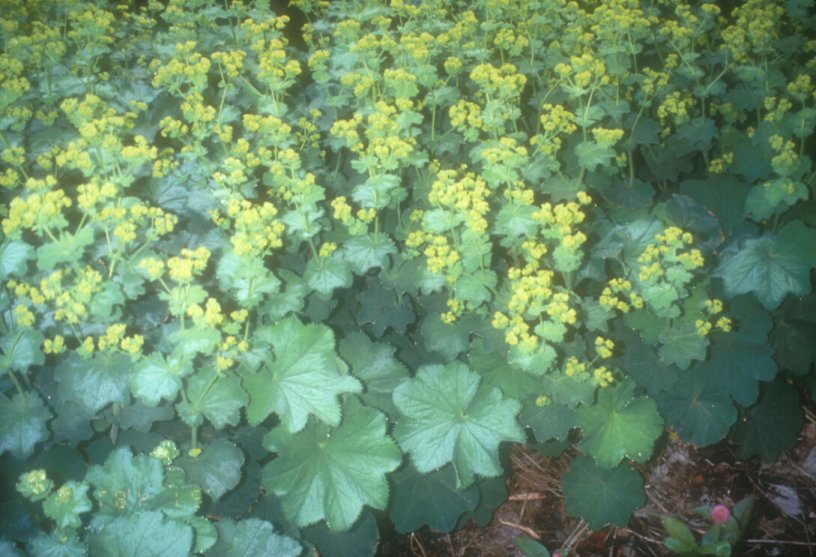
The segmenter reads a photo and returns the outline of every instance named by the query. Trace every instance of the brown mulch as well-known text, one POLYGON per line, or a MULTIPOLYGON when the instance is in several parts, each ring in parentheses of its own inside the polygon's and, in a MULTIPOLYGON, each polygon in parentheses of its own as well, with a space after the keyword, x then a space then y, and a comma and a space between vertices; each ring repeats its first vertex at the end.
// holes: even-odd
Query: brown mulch
POLYGON ((662 557, 672 555, 660 542, 665 535, 660 518, 669 515, 684 519, 700 537, 709 524, 693 511, 701 505, 721 503, 732 505, 744 497, 754 494, 755 500, 749 532, 734 554, 749 557, 816 557, 816 415, 810 407, 805 412, 805 424, 794 447, 780 455, 775 463, 766 466, 757 460, 744 461, 737 458, 733 444, 723 442, 713 447, 696 448, 671 435, 656 451, 658 456, 640 470, 645 479, 647 505, 636 512, 626 528, 611 527, 592 532, 583 521, 568 514, 559 482, 576 452, 572 450, 557 458, 543 456, 530 447, 515 447, 511 455, 512 473, 508 485, 510 494, 507 501, 496 510, 492 521, 486 528, 473 524, 449 534, 440 534, 424 529, 402 538, 399 543, 383 550, 382 557, 524 557, 515 544, 516 537, 525 536, 539 540, 551 551, 560 548, 571 557, 662 557))

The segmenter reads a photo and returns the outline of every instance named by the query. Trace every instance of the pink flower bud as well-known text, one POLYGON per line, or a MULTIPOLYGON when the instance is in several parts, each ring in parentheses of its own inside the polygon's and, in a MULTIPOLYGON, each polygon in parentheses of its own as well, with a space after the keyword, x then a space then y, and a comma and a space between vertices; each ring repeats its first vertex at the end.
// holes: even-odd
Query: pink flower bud
POLYGON ((711 517, 712 521, 716 524, 723 524, 727 522, 731 516, 731 511, 727 506, 720 504, 714 506, 711 512, 711 517))

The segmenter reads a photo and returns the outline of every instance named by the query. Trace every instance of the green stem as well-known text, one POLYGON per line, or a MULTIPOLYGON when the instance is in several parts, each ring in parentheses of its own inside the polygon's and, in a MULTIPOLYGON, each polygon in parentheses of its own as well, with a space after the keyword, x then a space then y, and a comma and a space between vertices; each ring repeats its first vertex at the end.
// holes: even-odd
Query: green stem
POLYGON ((21 396, 27 405, 27 395, 25 391, 22 387, 15 373, 11 370, 9 370, 8 375, 18 392, 21 396))

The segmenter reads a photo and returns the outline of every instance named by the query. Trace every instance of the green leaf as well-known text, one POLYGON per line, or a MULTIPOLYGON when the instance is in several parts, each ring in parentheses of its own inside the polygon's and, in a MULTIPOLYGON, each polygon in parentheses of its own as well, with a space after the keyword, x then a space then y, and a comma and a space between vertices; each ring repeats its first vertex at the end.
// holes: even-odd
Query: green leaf
POLYGON ((362 207, 365 208, 383 209, 391 202, 391 192, 400 188, 400 176, 393 174, 380 174, 369 178, 363 183, 356 186, 352 192, 352 199, 362 207))
MULTIPOLYGON (((494 232, 500 235, 507 236, 511 238, 524 237, 533 237, 537 229, 538 224, 532 216, 536 212, 537 208, 532 205, 524 205, 517 202, 508 202, 499 209, 494 226, 494 232)), ((573 191, 570 191, 571 198, 573 191)))
POLYGON ((122 305, 125 301, 125 297, 119 284, 111 281, 104 282, 101 290, 95 294, 89 306, 91 316, 97 321, 105 322, 113 319, 117 316, 121 315, 121 311, 115 311, 117 305, 122 305))
POLYGON ((396 411, 392 399, 393 390, 408 378, 408 371, 404 365, 395 359, 394 354, 396 349, 393 345, 372 342, 363 332, 355 331, 339 342, 339 352, 349 365, 352 374, 364 383, 364 392, 359 396, 367 406, 381 410, 391 417, 396 417, 396 411))
POLYGON ((551 557, 550 553, 545 546, 531 538, 523 536, 519 536, 515 541, 516 545, 525 557, 551 557))
POLYGON ((691 364, 692 360, 704 360, 706 356, 706 350, 708 346, 708 341, 706 337, 699 334, 694 324, 686 319, 681 321, 675 321, 674 326, 665 330, 661 335, 659 339, 662 344, 657 352, 661 361, 667 365, 675 365, 681 369, 687 369, 691 364))
POLYGON ((756 221, 760 222, 771 217, 775 214, 782 214, 790 207, 800 200, 808 199, 808 189, 802 182, 785 178, 780 178, 755 185, 750 191, 746 200, 745 209, 746 213, 756 221))
POLYGON ((45 361, 45 356, 41 348, 44 341, 44 335, 37 329, 24 329, 14 334, 8 334, 0 339, 0 348, 2 352, 0 356, 0 370, 13 369, 26 374, 31 366, 43 365, 45 361))
POLYGON ((108 557, 187 557, 191 552, 193 537, 192 528, 177 521, 164 519, 162 513, 154 511, 146 511, 117 518, 89 536, 89 546, 90 554, 108 557))
POLYGON ((627 209, 637 209, 646 207, 650 205, 655 194, 654 188, 648 183, 640 179, 628 180, 619 179, 610 182, 608 186, 600 188, 601 193, 606 201, 613 205, 627 209))
POLYGON ((653 396, 662 390, 671 390, 678 378, 679 372, 675 366, 666 365, 655 353, 651 346, 647 345, 635 331, 626 331, 621 335, 626 348, 620 367, 626 371, 627 375, 636 381, 638 385, 646 389, 653 396))
POLYGON ((686 524, 680 520, 672 517, 662 517, 662 523, 666 531, 673 540, 667 543, 668 540, 664 540, 664 545, 676 552, 692 552, 696 546, 696 539, 694 535, 686 524))
POLYGON ((273 412, 277 413, 285 429, 292 433, 303 430, 310 414, 330 425, 340 424, 341 412, 338 397, 345 393, 359 393, 363 387, 358 380, 341 370, 334 350, 335 344, 333 331, 324 325, 303 325, 296 317, 290 317, 272 326, 256 330, 254 344, 269 347, 273 355, 271 360, 262 363, 258 373, 243 373, 245 388, 251 393, 247 414, 249 424, 257 426, 273 412))
POLYGON ((311 526, 303 530, 303 535, 305 539, 315 545, 321 557, 376 557, 379 540, 379 529, 373 513, 364 511, 361 517, 349 531, 339 532, 333 531, 322 522, 311 526))
POLYGON ((235 299, 242 307, 253 308, 263 301, 265 297, 278 292, 281 282, 265 267, 262 259, 254 257, 241 258, 233 250, 229 250, 219 258, 216 274, 220 288, 225 291, 231 292, 235 299))
POLYGON ((423 474, 417 471, 415 467, 410 465, 392 475, 394 494, 391 506, 390 517, 397 531, 403 534, 416 530, 426 525, 438 532, 452 532, 456 527, 459 519, 464 513, 473 511, 479 503, 479 489, 475 484, 463 490, 457 488, 457 477, 453 466, 446 466, 436 471, 423 474))
POLYGON ((811 295, 806 298, 789 298, 775 315, 775 325, 770 336, 770 340, 774 348, 774 357, 780 368, 801 376, 807 375, 816 359, 816 345, 813 341, 816 336, 816 295, 811 295))
POLYGON ((278 453, 277 457, 263 469, 263 482, 265 487, 280 497, 286 517, 300 528, 325 519, 330 529, 340 531, 348 530, 356 521, 365 505, 378 509, 384 509, 388 501, 388 483, 384 475, 397 468, 403 460, 399 449, 386 433, 386 418, 380 412, 363 406, 353 398, 348 398, 343 420, 335 429, 314 421, 299 433, 293 435, 282 426, 271 431, 263 441, 268 450, 278 453))
POLYGON ((353 279, 349 263, 340 256, 338 252, 327 257, 310 259, 307 265, 304 275, 304 279, 310 288, 325 296, 330 296, 333 291, 337 288, 345 288, 351 286, 353 279))
POLYGON ((495 341, 488 342, 483 338, 478 338, 471 342, 470 347, 468 361, 472 369, 480 373, 484 379, 486 385, 490 385, 500 389, 506 397, 519 399, 531 392, 536 392, 540 387, 540 379, 537 377, 509 364, 507 360, 507 349, 503 346, 504 340, 500 338, 495 341))
MULTIPOLYGON (((80 541, 76 535, 72 536, 65 535, 60 532, 55 530, 50 535, 40 534, 33 538, 28 544, 28 555, 36 557, 87 557, 88 553, 86 545, 80 541)), ((4 552, 4 548, 0 547, 0 555, 7 557, 24 557, 24 553, 17 553, 15 548, 12 552, 4 552)))
MULTIPOLYGON (((240 409, 247 404, 249 398, 237 377, 233 375, 217 373, 211 365, 198 371, 189 377, 187 383, 185 400, 177 404, 177 408, 182 416, 190 416, 194 422, 197 416, 204 415, 217 429, 221 429, 228 425, 237 425, 240 420, 240 409)), ((186 420, 189 425, 193 425, 190 421, 186 420)))
POLYGON ((799 395, 795 387, 780 381, 763 385, 762 395, 758 404, 749 409, 746 419, 739 423, 735 432, 735 439, 739 445, 738 455, 745 460, 758 455, 766 463, 774 462, 781 451, 789 449, 796 443, 797 435, 803 424, 803 413, 800 407, 799 395))
POLYGON ((88 359, 81 358, 76 353, 72 353, 58 368, 56 374, 60 383, 59 390, 61 398, 65 399, 76 400, 93 412, 97 412, 114 402, 126 402, 129 395, 129 375, 133 364, 128 356, 120 353, 99 353, 88 359))
POLYGON ((515 418, 521 407, 518 401, 504 398, 497 388, 480 385, 482 378, 461 362, 452 362, 445 365, 429 365, 421 367, 414 378, 400 385, 394 392, 394 402, 404 418, 397 423, 393 434, 403 449, 411 455, 413 463, 420 472, 430 472, 450 462, 454 463, 457 475, 457 486, 461 488, 473 484, 475 473, 490 478, 504 473, 498 458, 499 444, 504 441, 525 441, 525 435, 515 418))
POLYGON ((492 521, 496 510, 507 501, 508 494, 506 480, 502 475, 498 477, 488 478, 479 480, 474 484, 477 488, 479 493, 479 501, 477 507, 461 516, 457 524, 457 529, 463 528, 471 521, 483 527, 487 527, 492 521))
POLYGON ((92 510, 92 501, 87 497, 88 485, 69 480, 58 489, 50 494, 43 503, 44 514, 55 522, 58 528, 79 528, 82 524, 82 520, 79 515, 92 510))
POLYGON ((576 410, 578 424, 583 430, 583 438, 580 444, 581 448, 594 456, 602 467, 611 468, 617 465, 625 456, 639 462, 644 462, 649 459, 652 453, 654 441, 663 433, 663 423, 654 401, 647 396, 634 396, 635 384, 629 380, 618 385, 601 389, 598 394, 598 399, 596 405, 583 405, 576 410))
POLYGON ((585 141, 576 145, 574 151, 578 158, 578 162, 581 168, 590 171, 594 171, 599 165, 605 168, 615 156, 615 150, 606 146, 600 145, 594 141, 585 141))
POLYGON ((736 323, 735 330, 728 333, 713 333, 709 359, 696 365, 706 374, 714 387, 729 394, 736 402, 743 406, 753 405, 759 395, 758 381, 771 381, 779 371, 773 357, 773 349, 768 342, 768 332, 772 325, 771 317, 751 295, 744 295, 732 300, 726 312, 736 323))
POLYGON ((409 297, 401 293, 397 289, 385 287, 380 281, 369 279, 366 283, 366 287, 357 293, 357 298, 360 304, 354 317, 359 325, 371 324, 375 336, 381 337, 389 327, 399 334, 404 334, 408 325, 414 322, 416 317, 409 297))
POLYGON ((87 225, 74 235, 64 231, 60 235, 59 239, 45 244, 41 246, 37 249, 37 260, 38 268, 42 271, 49 271, 54 268, 57 264, 64 263, 72 263, 78 261, 83 255, 85 248, 93 243, 93 227, 87 225))
POLYGON ((816 231, 806 226, 799 221, 793 221, 785 226, 778 234, 766 234, 759 238, 752 238, 742 241, 740 247, 733 246, 724 253, 720 264, 713 274, 722 277, 727 296, 732 297, 738 294, 753 292, 766 309, 773 309, 779 306, 787 294, 806 295, 811 291, 810 271, 816 264, 816 231))
POLYGON ((697 446, 706 446, 722 441, 737 418, 737 412, 728 395, 712 385, 705 370, 692 369, 667 392, 661 393, 655 397, 662 413, 668 423, 684 440, 697 446))
POLYGON ((216 346, 221 340, 221 333, 217 330, 205 325, 198 325, 178 330, 167 336, 169 341, 173 346, 173 356, 185 359, 192 359, 198 354, 209 354, 213 352, 216 346))
POLYGON ((15 457, 19 459, 27 459, 31 454, 36 444, 47 439, 49 435, 46 423, 52 418, 52 414, 41 398, 35 392, 29 392, 24 396, 16 392, 10 400, 4 395, 0 394, 0 455, 8 451, 15 457))
POLYGON ((255 518, 250 518, 238 521, 227 518, 217 522, 218 536, 218 542, 205 554, 211 557, 252 557, 265 555, 279 557, 298 557, 301 553, 301 546, 294 540, 275 532, 273 525, 266 521, 255 518))
POLYGON ((486 269, 481 269, 470 273, 464 274, 456 281, 455 286, 456 296, 460 301, 472 304, 477 306, 490 301, 493 297, 492 290, 496 286, 497 280, 496 274, 492 270, 486 269))
POLYGON ((113 450, 102 465, 91 466, 85 480, 95 488, 94 496, 99 505, 99 513, 110 516, 127 515, 136 511, 147 510, 151 499, 162 492, 164 476, 162 466, 159 460, 145 455, 134 456, 128 447, 122 447, 113 450))
POLYGON ((355 274, 362 275, 374 267, 387 267, 389 255, 396 253, 396 245, 382 232, 377 238, 372 234, 353 237, 346 240, 340 252, 342 256, 350 265, 355 274))
POLYGON ((577 426, 576 414, 574 409, 554 401, 542 406, 536 404, 536 396, 529 396, 524 399, 524 405, 519 419, 523 425, 532 429, 536 439, 541 443, 551 439, 566 440, 568 434, 571 429, 577 426))
POLYGON ((194 544, 193 553, 198 554, 203 553, 212 547, 218 539, 218 532, 215 525, 203 516, 187 516, 182 521, 194 528, 194 544))
POLYGON ((5 281, 8 277, 15 276, 25 276, 27 272, 27 261, 34 258, 34 250, 32 246, 22 241, 15 240, 5 242, 0 248, 0 279, 5 281))
POLYGON ((584 518, 591 529, 598 530, 610 524, 625 527, 632 513, 646 502, 642 477, 635 471, 626 466, 621 466, 611 469, 605 469, 597 466, 591 457, 583 456, 575 459, 562 480, 562 488, 566 496, 567 510, 572 514, 584 518))
POLYGON ((172 356, 167 360, 159 351, 141 360, 136 366, 130 380, 130 387, 133 394, 148 406, 155 407, 163 399, 171 402, 175 400, 182 383, 181 379, 192 372, 192 362, 186 359, 172 356))
POLYGON ((452 324, 447 324, 442 321, 440 314, 428 312, 422 322, 421 329, 422 338, 426 350, 437 352, 443 355, 446 360, 453 360, 460 354, 467 351, 471 329, 467 319, 461 319, 452 324))
POLYGON ((174 287, 167 291, 161 290, 158 295, 159 299, 167 302, 170 313, 176 316, 183 315, 190 305, 203 303, 207 296, 207 292, 204 288, 197 284, 181 286, 174 287))
POLYGON ((235 487, 241 479, 241 470, 244 463, 244 455, 240 449, 225 439, 217 439, 205 448, 201 454, 196 457, 185 455, 181 456, 174 464, 185 470, 187 480, 200 486, 215 502, 227 492, 235 487))

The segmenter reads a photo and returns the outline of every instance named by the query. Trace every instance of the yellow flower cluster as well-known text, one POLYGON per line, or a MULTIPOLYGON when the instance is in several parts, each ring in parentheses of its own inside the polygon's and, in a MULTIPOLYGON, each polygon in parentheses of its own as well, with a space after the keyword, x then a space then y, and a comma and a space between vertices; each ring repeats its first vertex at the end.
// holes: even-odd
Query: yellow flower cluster
POLYGON ((272 250, 282 246, 285 226, 277 217, 278 211, 274 204, 267 201, 260 204, 255 204, 245 199, 233 199, 228 202, 226 209, 226 218, 216 216, 216 223, 225 228, 232 228, 231 243, 237 255, 244 256, 262 257, 266 255, 272 250))
POLYGON ((483 162, 484 174, 491 188, 495 189, 504 183, 510 186, 522 186, 521 174, 529 161, 529 154, 526 147, 518 144, 516 140, 510 137, 501 137, 498 141, 489 143, 478 155, 483 162))
POLYGON ((457 45, 457 48, 465 49, 471 47, 475 42, 473 41, 480 28, 481 23, 476 13, 471 10, 466 10, 457 16, 458 21, 447 31, 439 34, 436 39, 436 43, 442 47, 450 45, 457 45))
POLYGON ((606 0, 605 2, 599 3, 592 13, 590 31, 602 41, 616 44, 624 37, 635 39, 647 35, 656 22, 657 17, 648 17, 644 12, 640 0, 606 0))
POLYGON ((208 248, 202 246, 192 250, 183 247, 179 256, 175 256, 168 259, 167 264, 168 273, 170 278, 179 284, 187 284, 191 283, 194 277, 204 271, 211 254, 208 248))
POLYGON ((497 67, 491 64, 479 64, 470 72, 470 78, 479 85, 481 94, 485 95, 488 98, 497 98, 510 99, 518 97, 523 90, 527 80, 526 76, 518 71, 517 66, 507 63, 497 67))
POLYGON ((696 102, 689 90, 671 92, 666 96, 658 107, 657 112, 660 123, 663 128, 662 133, 664 137, 668 136, 671 132, 670 121, 676 127, 684 124, 688 122, 690 118, 690 110, 695 106, 696 102))
POLYGON ((511 56, 519 56, 530 44, 527 38, 516 30, 508 28, 503 28, 497 32, 493 40, 494 45, 501 50, 507 52, 511 56))
POLYGON ((14 314, 18 327, 25 328, 29 328, 34 324, 35 320, 35 316, 27 306, 21 304, 16 306, 14 314))
POLYGON ((600 366, 594 370, 593 377, 595 381, 599 387, 604 388, 610 386, 614 381, 614 374, 608 369, 604 366, 600 366))
POLYGON ((562 133, 567 134, 573 133, 578 128, 575 124, 575 115, 567 109, 561 105, 554 105, 550 103, 544 103, 541 108, 542 112, 539 120, 546 135, 551 134, 558 134, 562 133))
POLYGON ((713 174, 720 174, 724 173, 727 168, 734 162, 734 152, 729 152, 724 153, 719 157, 712 159, 709 163, 709 172, 713 174))
POLYGON ((607 387, 613 383, 615 378, 613 372, 605 366, 600 366, 596 368, 590 373, 588 364, 579 360, 576 356, 570 356, 564 363, 563 368, 563 372, 566 377, 569 377, 581 382, 593 382, 601 388, 607 387))
POLYGON ((464 66, 464 63, 460 57, 456 56, 448 56, 443 63, 443 67, 447 73, 451 76, 457 76, 462 70, 464 66))
POLYGON ((391 96, 396 99, 409 99, 414 97, 420 92, 416 85, 417 79, 416 75, 401 68, 394 69, 386 69, 383 74, 384 83, 391 96))
POLYGON ((474 141, 478 139, 480 130, 488 130, 481 116, 481 107, 475 103, 461 99, 449 108, 449 114, 450 120, 452 126, 462 132, 465 138, 469 141, 474 141))
POLYGON ((641 296, 633 291, 633 286, 630 280, 614 278, 609 280, 608 284, 604 288, 599 299, 599 303, 608 309, 616 309, 624 313, 628 313, 632 308, 639 309, 643 308, 644 302, 641 296))
POLYGON ((579 378, 588 373, 588 366, 585 362, 581 362, 577 357, 571 356, 566 361, 564 365, 564 374, 568 377, 574 377, 579 378))
POLYGON ((781 21, 785 13, 785 7, 779 3, 762 0, 748 0, 735 7, 731 15, 734 23, 722 30, 723 43, 731 52, 734 61, 738 63, 749 63, 764 55, 768 55, 774 51, 774 42, 782 36, 781 21))
POLYGON ((195 324, 201 326, 206 326, 210 328, 216 329, 223 323, 225 318, 222 312, 221 305, 215 298, 209 297, 205 303, 204 309, 198 304, 191 304, 186 309, 186 315, 192 318, 195 324))
POLYGON ((693 235, 677 227, 669 227, 662 233, 655 236, 656 242, 648 245, 643 253, 639 256, 638 261, 642 266, 639 276, 641 281, 648 282, 664 277, 671 282, 679 282, 674 279, 680 279, 684 284, 690 277, 683 271, 690 271, 701 267, 705 264, 701 252, 697 249, 687 249, 693 242, 693 235))
POLYGON ((775 172, 781 176, 786 177, 799 166, 799 154, 796 143, 792 140, 787 140, 781 136, 776 134, 769 137, 769 142, 773 150, 777 153, 771 160, 771 164, 775 172))
POLYGON ((581 246, 586 242, 587 237, 578 227, 585 219, 585 214, 580 208, 591 203, 591 199, 585 192, 581 191, 577 195, 578 202, 569 202, 553 205, 547 201, 538 208, 532 216, 540 225, 539 233, 547 240, 557 240, 558 244, 552 252, 556 270, 563 272, 571 272, 579 267, 582 257, 581 246))
POLYGON ((98 350, 103 351, 107 351, 120 350, 131 356, 139 355, 145 339, 140 335, 125 336, 126 329, 126 325, 122 323, 116 323, 107 327, 105 334, 99 337, 97 341, 98 350))
POLYGON ((116 20, 115 14, 104 10, 92 5, 77 4, 73 7, 71 15, 71 24, 67 36, 82 47, 90 48, 95 44, 110 44, 114 42, 114 24, 116 20), (79 8, 85 8, 80 13, 79 8))
POLYGON ((346 225, 350 223, 354 217, 352 215, 352 208, 348 203, 344 196, 340 196, 335 198, 330 202, 333 209, 333 215, 335 219, 346 225))
POLYGON ((43 343, 43 352, 46 354, 54 354, 54 355, 63 353, 66 349, 63 335, 55 335, 54 339, 45 339, 43 343))
POLYGON ((799 74, 795 79, 787 84, 786 89, 788 94, 801 103, 804 103, 808 96, 814 92, 814 85, 811 76, 807 74, 799 74))
POLYGON ((613 354, 613 350, 616 344, 611 339, 607 339, 603 337, 597 336, 594 342, 595 349, 600 358, 605 359, 609 359, 613 354))
POLYGON ((597 144, 604 147, 610 147, 622 139, 625 130, 619 129, 593 128, 591 132, 597 144))
POLYGON ((422 240, 427 246, 423 252, 427 259, 427 265, 430 272, 434 274, 445 274, 448 282, 453 283, 461 275, 460 254, 455 248, 451 246, 447 237, 443 235, 424 233, 422 240))
POLYGON ((491 193, 483 179, 472 172, 467 171, 467 167, 464 165, 457 170, 442 170, 438 172, 428 195, 429 202, 433 205, 451 210, 457 215, 456 220, 464 224, 471 230, 475 232, 484 232, 488 225, 485 215, 489 212, 490 208, 488 200, 491 193))
POLYGON ((229 82, 238 78, 243 70, 246 56, 246 52, 240 49, 226 52, 214 52, 211 56, 211 60, 215 62, 218 66, 221 77, 220 87, 225 87, 229 82))
POLYGON ((121 135, 132 128, 138 115, 137 111, 120 112, 96 95, 88 93, 82 100, 75 98, 67 98, 60 105, 61 109, 76 128, 84 140, 90 145, 98 145, 117 152, 121 149, 121 135))
POLYGON ((562 80, 576 88, 578 93, 582 94, 586 91, 599 85, 605 85, 610 82, 605 63, 590 52, 585 52, 579 55, 574 55, 570 57, 570 65, 562 63, 556 65, 555 71, 562 80))
POLYGON ((197 41, 187 41, 175 44, 175 52, 173 57, 165 64, 153 68, 155 71, 152 83, 154 87, 165 87, 173 93, 202 92, 208 85, 208 73, 211 67, 211 61, 197 52, 198 46, 197 41))
POLYGON ((411 59, 415 62, 427 62, 431 56, 436 42, 433 36, 426 32, 417 33, 407 32, 401 36, 398 44, 401 57, 407 57, 411 59))
POLYGON ((465 304, 461 301, 452 297, 447 300, 448 311, 442 314, 441 319, 444 324, 454 324, 462 314, 465 308, 465 304))
POLYGON ((733 322, 730 318, 721 315, 717 317, 723 310, 723 304, 721 300, 717 299, 706 299, 702 310, 705 317, 695 320, 695 328, 700 336, 706 336, 714 329, 724 332, 730 332, 733 326, 733 322))
POLYGON ((693 42, 700 29, 700 18, 692 12, 690 7, 685 4, 679 4, 675 9, 675 13, 678 19, 666 19, 661 22, 659 33, 671 43, 675 50, 680 51, 686 50, 693 47, 693 42))
POLYGON ((367 144, 360 138, 359 127, 363 125, 364 119, 359 113, 350 119, 336 121, 331 128, 331 134, 343 140, 352 152, 359 154, 366 158, 373 158, 377 167, 382 170, 395 170, 407 159, 411 156, 417 145, 416 139, 404 130, 398 119, 399 113, 403 110, 410 110, 412 106, 411 101, 404 99, 397 99, 393 105, 383 101, 377 101, 374 105, 372 110, 365 118, 364 132, 367 140, 367 144))
POLYGON ((545 305, 553 296, 552 283, 554 273, 549 270, 534 270, 530 265, 522 269, 514 268, 509 269, 508 275, 512 282, 512 293, 507 306, 511 314, 519 314, 527 316, 535 316, 540 314, 544 311, 545 305))
MULTIPOLYGON (((43 316, 50 311, 54 311, 53 316, 54 320, 64 322, 70 325, 78 325, 88 314, 88 306, 96 294, 101 290, 102 278, 101 274, 89 266, 77 270, 72 283, 67 282, 75 273, 69 268, 55 270, 39 281, 37 285, 14 281, 8 281, 7 285, 20 302, 32 302, 43 316)), ((27 319, 29 314, 24 314, 27 319)))
POLYGON ((12 199, 8 208, 8 216, 2 220, 3 233, 9 238, 19 238, 23 231, 30 230, 40 233, 52 230, 60 230, 69 224, 63 215, 63 209, 70 207, 72 203, 71 199, 66 196, 64 190, 56 190, 43 193, 32 193, 26 197, 18 196, 12 199))

